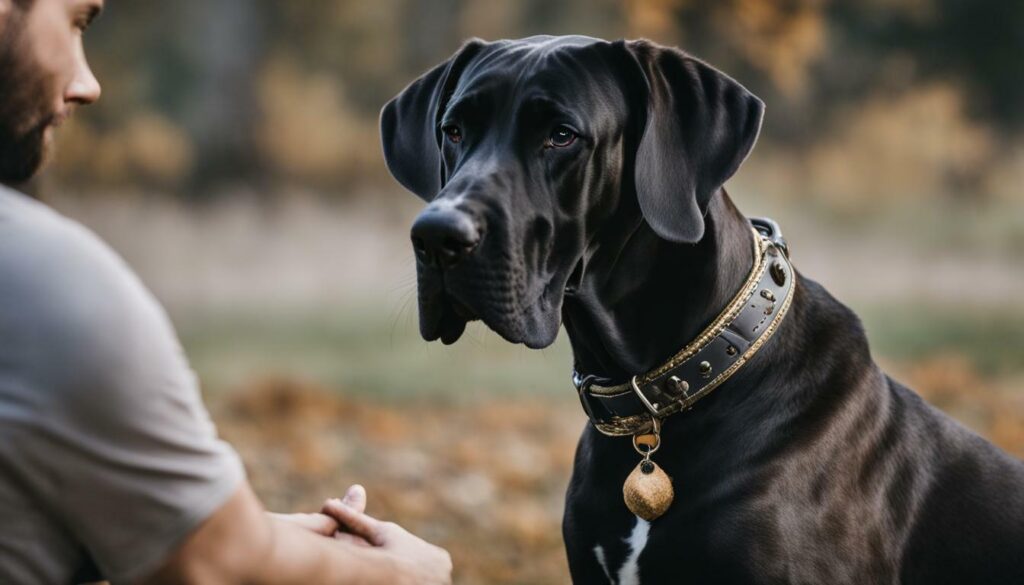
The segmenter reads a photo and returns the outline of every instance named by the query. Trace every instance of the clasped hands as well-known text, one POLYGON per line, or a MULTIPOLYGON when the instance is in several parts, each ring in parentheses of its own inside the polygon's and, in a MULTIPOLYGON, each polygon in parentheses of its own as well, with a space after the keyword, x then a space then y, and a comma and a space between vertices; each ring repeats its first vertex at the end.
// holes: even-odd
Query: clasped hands
POLYGON ((290 514, 268 513, 273 519, 281 521, 303 528, 320 535, 337 539, 358 546, 374 546, 373 542, 383 523, 365 514, 367 495, 364 488, 358 484, 350 487, 342 499, 332 498, 325 501, 319 513, 298 513, 290 514))
POLYGON ((328 499, 318 514, 269 514, 273 520, 294 525, 339 542, 343 546, 350 546, 368 553, 378 551, 390 558, 403 574, 411 575, 410 583, 450 585, 452 565, 451 559, 447 551, 418 538, 397 524, 378 520, 364 513, 368 497, 365 490, 361 485, 352 485, 342 499, 328 499))

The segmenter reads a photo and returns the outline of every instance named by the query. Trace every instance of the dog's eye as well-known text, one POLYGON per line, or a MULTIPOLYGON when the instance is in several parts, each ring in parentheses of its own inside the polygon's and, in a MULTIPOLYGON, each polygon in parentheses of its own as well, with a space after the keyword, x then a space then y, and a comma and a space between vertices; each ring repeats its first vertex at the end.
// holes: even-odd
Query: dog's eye
POLYGON ((461 129, 457 126, 453 125, 447 125, 442 128, 442 131, 448 138, 452 143, 460 143, 463 137, 461 129))
POLYGON ((553 129, 547 141, 546 146, 553 147, 566 147, 572 144, 576 139, 578 135, 570 128, 560 124, 553 129))

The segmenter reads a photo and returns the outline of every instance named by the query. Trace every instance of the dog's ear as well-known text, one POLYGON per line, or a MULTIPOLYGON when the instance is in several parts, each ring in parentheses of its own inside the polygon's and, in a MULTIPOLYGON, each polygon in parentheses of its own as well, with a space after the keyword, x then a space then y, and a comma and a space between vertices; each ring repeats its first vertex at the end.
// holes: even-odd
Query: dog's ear
POLYGON ((736 171, 751 151, 759 133, 764 110, 763 102, 730 77, 703 62, 676 49, 657 46, 647 41, 619 41, 643 79, 638 85, 646 90, 639 92, 639 100, 646 100, 646 122, 635 156, 635 181, 640 208, 647 222, 658 235, 673 242, 695 243, 704 236, 704 216, 711 198, 736 171))
POLYGON ((440 157, 440 139, 439 118, 463 70, 485 44, 478 39, 471 39, 457 53, 416 80, 383 107, 380 122, 384 155, 388 169, 401 184, 424 200, 431 201, 441 188, 443 179, 440 157))

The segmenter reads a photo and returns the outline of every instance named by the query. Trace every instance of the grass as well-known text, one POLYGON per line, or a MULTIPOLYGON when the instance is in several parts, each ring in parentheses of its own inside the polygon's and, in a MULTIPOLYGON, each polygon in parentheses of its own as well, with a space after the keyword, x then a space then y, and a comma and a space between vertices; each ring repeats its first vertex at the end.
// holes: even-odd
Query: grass
POLYGON ((871 306, 860 311, 875 355, 894 362, 916 362, 938 354, 957 354, 965 356, 982 375, 997 376, 1024 374, 1024 308, 914 306, 910 305, 871 306))
MULTIPOLYGON (((178 323, 184 346, 207 391, 215 393, 241 386, 255 379, 278 375, 290 376, 387 401, 410 398, 459 401, 500 396, 539 396, 575 400, 569 380, 572 358, 566 337, 563 332, 554 346, 540 352, 509 344, 478 324, 472 324, 462 339, 452 346, 424 342, 417 333, 415 313, 399 319, 385 307, 370 304, 314 313, 258 315, 240 314, 187 319, 178 323)), ((1009 376, 1024 374, 1024 309, 982 308, 961 309, 939 306, 879 305, 856 308, 863 319, 875 356, 888 362, 909 363, 947 352, 966 356, 982 375, 1009 376)))
POLYGON ((415 318, 398 319, 383 306, 362 306, 318 314, 259 315, 235 315, 189 320, 178 324, 183 344, 207 391, 217 392, 247 383, 251 379, 282 374, 306 379, 334 388, 371 395, 382 400, 413 398, 460 400, 494 396, 547 395, 573 397, 570 381, 571 353, 563 334, 553 347, 537 352, 507 343, 478 324, 472 324, 459 342, 452 346, 424 342, 418 334, 415 318))

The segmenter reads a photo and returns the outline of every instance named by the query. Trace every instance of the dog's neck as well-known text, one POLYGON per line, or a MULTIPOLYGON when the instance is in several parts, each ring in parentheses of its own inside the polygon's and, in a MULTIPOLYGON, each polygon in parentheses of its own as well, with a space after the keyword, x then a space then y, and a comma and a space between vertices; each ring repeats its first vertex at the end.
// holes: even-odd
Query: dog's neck
POLYGON ((621 382, 656 367, 694 339, 727 305, 746 279, 753 263, 752 234, 749 223, 722 190, 712 198, 705 219, 705 232, 702 239, 694 245, 672 243, 657 236, 636 211, 630 229, 619 228, 598 235, 586 261, 582 280, 573 294, 567 296, 563 308, 563 318, 573 348, 576 370, 621 382))

